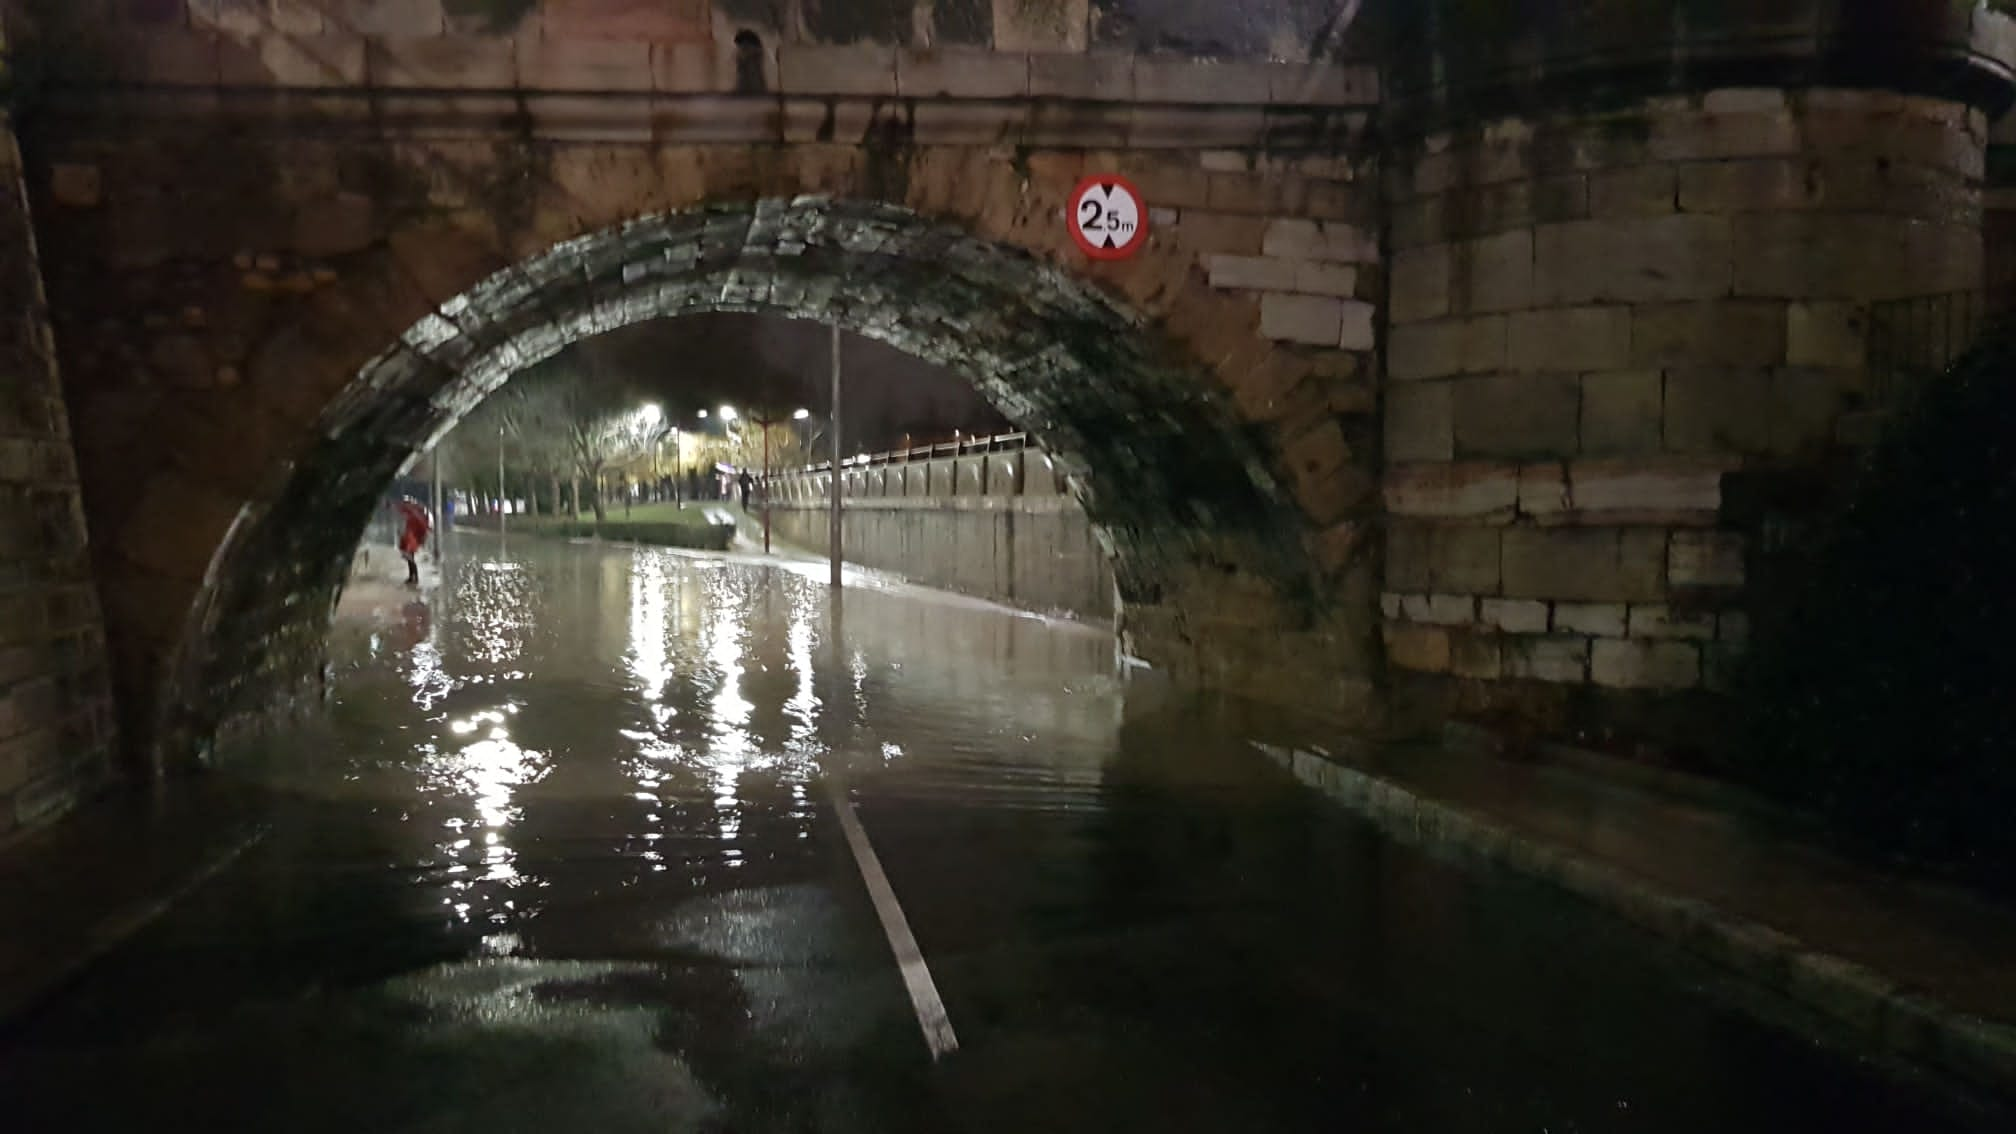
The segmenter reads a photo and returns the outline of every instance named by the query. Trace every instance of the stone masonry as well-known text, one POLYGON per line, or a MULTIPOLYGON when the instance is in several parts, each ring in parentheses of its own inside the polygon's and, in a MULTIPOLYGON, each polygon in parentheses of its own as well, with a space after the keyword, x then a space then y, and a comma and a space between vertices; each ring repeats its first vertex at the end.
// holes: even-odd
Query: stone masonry
POLYGON ((1425 138, 1415 159, 1390 166, 1391 313, 1383 493, 1389 518, 1384 606, 1391 661, 1405 669, 1479 679, 1663 690, 1715 686, 1744 642, 1746 558, 1756 538, 1728 510, 1731 483, 1816 461, 1859 436, 1852 428, 1867 396, 1862 330, 1872 301, 1978 289, 1981 278, 1980 180, 1986 117, 1960 103, 1881 91, 1818 89, 1724 89, 1644 101, 1602 113, 1494 121, 1425 138))
POLYGON ((1827 483, 1873 434, 1864 334, 1873 304, 1980 288, 1983 154, 1990 120, 2010 102, 2016 25, 1984 6, 1891 0, 1775 0, 1674 16, 1665 0, 1501 6, 1467 0, 1151 5, 1108 0, 933 0, 901 5, 595 0, 16 0, 34 42, 27 169, 126 740, 147 768, 187 753, 221 721, 313 673, 341 565, 383 478, 514 370, 598 331, 693 310, 747 310, 831 320, 961 370, 1056 457, 1112 552, 1123 646, 1180 677, 1377 724, 1387 688, 1429 689, 1440 707, 1577 708, 1601 699, 1684 706, 1722 683, 1753 627, 1776 503, 1827 483), (1123 263, 1088 263, 1067 238, 1062 206, 1082 175, 1129 176, 1151 207, 1147 250, 1123 263))
POLYGON ((1244 17, 1222 28, 1238 62, 1163 51, 1154 20, 1117 34, 1082 2, 1032 22, 1026 5, 995 3, 977 29, 958 18, 975 4, 928 4, 928 29, 838 26, 807 8, 779 27, 733 3, 504 5, 497 20, 469 17, 469 8, 343 3, 217 2, 114 5, 104 26, 65 22, 63 4, 40 10, 48 61, 31 152, 81 467, 129 730, 146 763, 176 760, 222 719, 311 677, 341 563, 382 478, 512 371, 578 338, 642 319, 726 308, 830 319, 964 371, 1068 468, 1113 552, 1126 648, 1177 676, 1363 719, 1376 666, 1374 343, 1379 295, 1376 161, 1364 151, 1378 84, 1372 68, 1280 60, 1244 17), (1090 264, 1071 245, 1061 211, 1077 179, 1104 170, 1129 176, 1152 206, 1150 248, 1123 264, 1090 264))
POLYGON ((0 840, 23 827, 56 817, 106 779, 113 745, 113 713, 97 590, 90 572, 85 523, 26 197, 12 122, 0 111, 0 510, 0 840))
POLYGON ((1701 692, 1726 688, 1768 594, 1758 593, 1759 562, 1812 515, 1883 423, 1866 356, 1871 307, 1891 300, 1978 292, 1983 276, 1981 176, 1990 115, 2006 108, 2016 35, 2008 18, 1979 5, 1855 4, 1823 0, 1734 7, 1711 19, 1670 20, 1671 6, 1640 0, 1573 11, 1510 10, 1489 29, 1461 20, 1458 0, 1431 0, 1395 13, 1382 117, 1390 323, 1384 386, 1382 495, 1388 519, 1382 604, 1389 663, 1405 685, 1435 692, 1437 708, 1537 716, 1546 727, 1667 731, 1684 744, 1702 733, 1701 692))

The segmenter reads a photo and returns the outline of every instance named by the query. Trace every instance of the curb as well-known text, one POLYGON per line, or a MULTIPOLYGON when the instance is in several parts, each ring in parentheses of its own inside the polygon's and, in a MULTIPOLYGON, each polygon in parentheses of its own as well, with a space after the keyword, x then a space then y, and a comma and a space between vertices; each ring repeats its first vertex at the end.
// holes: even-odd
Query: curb
POLYGON ((38 967, 32 965, 0 973, 0 1024, 22 1016, 214 878, 269 834, 270 829, 261 823, 238 834, 230 842, 200 859, 172 888, 158 898, 110 911, 89 925, 71 953, 57 961, 38 967))
POLYGON ((1255 747, 1305 785, 1333 799, 1404 844, 1449 860, 1500 866, 1543 880, 1677 943, 1713 963, 1821 1013, 1874 1049, 2007 1095, 2016 1095, 2016 1027, 1989 1021, 1902 988, 1874 970, 1814 948, 1776 929, 1658 887, 1628 872, 1429 799, 1375 775, 1314 752, 1255 743, 1255 747))

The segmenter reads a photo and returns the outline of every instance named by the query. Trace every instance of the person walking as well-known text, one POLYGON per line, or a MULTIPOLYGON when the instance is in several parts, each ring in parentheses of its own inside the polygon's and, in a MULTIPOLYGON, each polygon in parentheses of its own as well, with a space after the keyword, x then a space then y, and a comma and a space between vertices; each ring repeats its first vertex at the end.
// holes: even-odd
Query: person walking
POLYGON ((740 491, 742 509, 746 514, 750 508, 750 499, 755 480, 746 469, 741 471, 737 479, 737 483, 740 491))
POLYGON ((432 521, 425 507, 409 494, 399 501, 397 508, 401 523, 397 546, 408 567, 407 585, 417 586, 419 579, 417 564, 417 555, 426 544, 432 528, 432 521))

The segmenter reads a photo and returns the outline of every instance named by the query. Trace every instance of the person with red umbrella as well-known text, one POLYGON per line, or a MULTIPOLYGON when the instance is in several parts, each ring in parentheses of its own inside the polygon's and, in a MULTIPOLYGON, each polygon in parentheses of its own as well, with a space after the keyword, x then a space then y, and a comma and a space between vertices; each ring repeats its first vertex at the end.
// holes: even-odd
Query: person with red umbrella
POLYGON ((417 554, 425 546, 432 527, 432 521, 427 509, 409 494, 399 501, 397 508, 401 523, 398 539, 398 548, 408 567, 407 585, 413 586, 418 584, 417 554))

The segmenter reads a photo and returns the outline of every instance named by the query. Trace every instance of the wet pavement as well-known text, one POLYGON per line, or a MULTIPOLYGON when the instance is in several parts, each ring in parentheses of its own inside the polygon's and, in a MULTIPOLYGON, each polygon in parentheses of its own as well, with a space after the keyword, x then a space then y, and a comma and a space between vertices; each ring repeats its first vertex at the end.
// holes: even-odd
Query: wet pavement
POLYGON ((820 565, 762 566, 743 557, 462 535, 437 579, 416 593, 373 581, 352 588, 334 629, 335 700, 325 717, 236 760, 225 775, 260 794, 268 836, 63 991, 0 1032, 0 1129, 290 1131, 1915 1131, 2016 1129, 2016 1115, 1842 1050, 1798 1010, 1761 999, 1673 948, 1532 882, 1445 865, 1382 839, 1252 752, 1237 708, 1173 693, 1119 669, 1104 633, 865 581, 831 604, 820 565), (919 1019, 920 987, 940 998, 949 1030, 933 1045, 919 1019), (889 931, 892 904, 920 956, 899 967, 889 931), (888 903, 863 882, 864 844, 886 873, 888 903))

